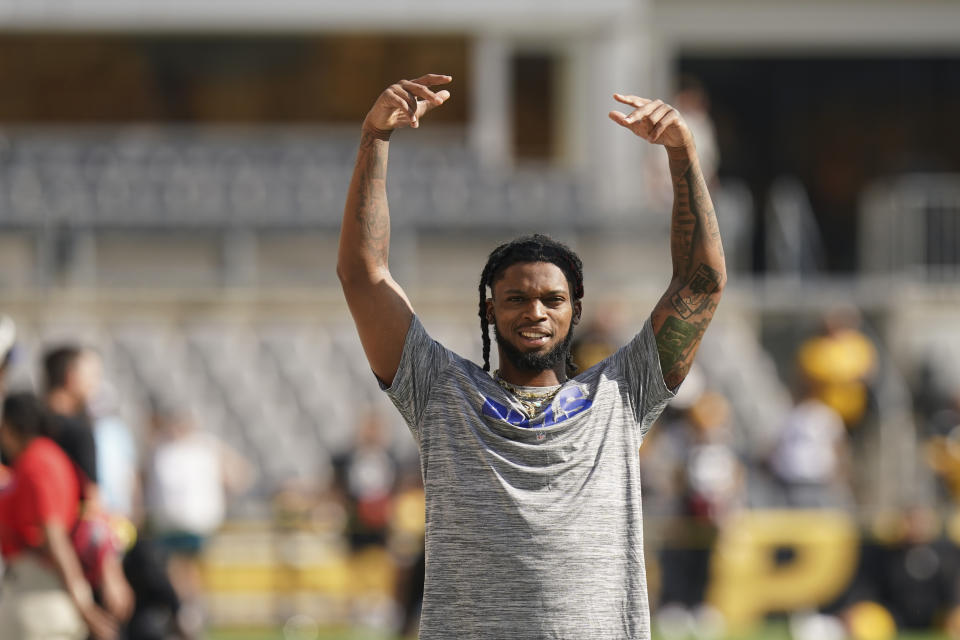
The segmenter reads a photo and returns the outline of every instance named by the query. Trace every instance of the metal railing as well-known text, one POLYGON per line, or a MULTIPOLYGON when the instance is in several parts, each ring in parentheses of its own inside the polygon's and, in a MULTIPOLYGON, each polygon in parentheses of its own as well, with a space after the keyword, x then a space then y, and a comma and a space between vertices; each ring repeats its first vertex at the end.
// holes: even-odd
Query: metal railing
POLYGON ((781 176, 774 181, 769 192, 766 207, 767 230, 766 235, 766 266, 768 272, 796 278, 810 277, 821 271, 825 263, 825 255, 821 234, 806 189, 800 180, 792 176, 781 176))
POLYGON ((951 282, 960 278, 960 174, 910 174, 876 182, 865 190, 860 202, 859 265, 863 274, 894 276, 933 282, 951 282))

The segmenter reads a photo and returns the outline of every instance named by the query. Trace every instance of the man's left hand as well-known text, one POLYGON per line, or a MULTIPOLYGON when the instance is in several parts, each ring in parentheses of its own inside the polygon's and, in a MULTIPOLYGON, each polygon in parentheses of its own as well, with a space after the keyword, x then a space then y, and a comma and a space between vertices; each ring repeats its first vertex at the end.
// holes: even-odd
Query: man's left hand
POLYGON ((631 95, 613 94, 614 99, 635 109, 627 115, 619 111, 609 111, 609 117, 614 121, 650 143, 671 147, 693 146, 693 136, 680 114, 674 107, 661 101, 631 95))

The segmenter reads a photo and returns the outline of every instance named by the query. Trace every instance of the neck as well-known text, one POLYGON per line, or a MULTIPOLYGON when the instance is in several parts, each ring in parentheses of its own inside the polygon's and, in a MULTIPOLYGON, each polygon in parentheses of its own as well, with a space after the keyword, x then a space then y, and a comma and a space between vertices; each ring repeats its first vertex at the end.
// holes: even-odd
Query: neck
POLYGON ((537 371, 529 371, 520 369, 512 365, 501 351, 499 374, 500 378, 514 385, 532 387, 545 387, 559 385, 567 380, 565 363, 559 364, 556 368, 537 371))
POLYGON ((47 404, 51 411, 57 414, 71 416, 80 412, 81 408, 80 403, 66 389, 56 389, 49 392, 47 396, 47 404))

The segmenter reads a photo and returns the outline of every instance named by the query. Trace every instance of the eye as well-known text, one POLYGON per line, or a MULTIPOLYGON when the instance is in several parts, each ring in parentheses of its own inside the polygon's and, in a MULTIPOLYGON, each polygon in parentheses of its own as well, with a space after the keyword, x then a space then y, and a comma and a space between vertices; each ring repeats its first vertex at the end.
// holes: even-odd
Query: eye
POLYGON ((524 298, 521 296, 509 296, 507 299, 508 302, 516 303, 519 302, 523 302, 524 298))
POLYGON ((561 305, 565 302, 565 298, 561 296, 551 296, 553 297, 548 297, 545 301, 547 305, 553 306, 557 306, 561 305))

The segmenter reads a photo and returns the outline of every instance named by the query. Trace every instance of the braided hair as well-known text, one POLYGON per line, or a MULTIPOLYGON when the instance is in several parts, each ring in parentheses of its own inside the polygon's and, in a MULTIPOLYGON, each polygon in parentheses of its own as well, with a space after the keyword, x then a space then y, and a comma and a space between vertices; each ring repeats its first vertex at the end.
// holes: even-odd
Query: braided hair
MULTIPOLYGON (((564 244, 542 234, 535 234, 520 237, 499 246, 492 251, 481 274, 479 286, 479 312, 483 351, 484 371, 490 371, 490 351, 491 345, 486 305, 488 286, 492 294, 494 284, 508 267, 516 263, 547 262, 554 264, 565 274, 572 297, 576 301, 582 299, 584 294, 582 262, 575 252, 564 244)), ((572 373, 576 368, 568 352, 567 357, 567 370, 572 373)))

